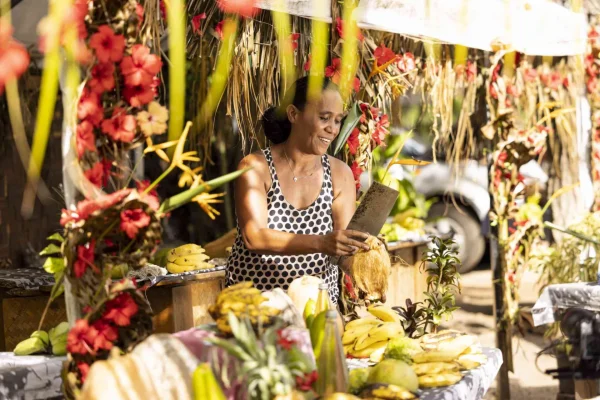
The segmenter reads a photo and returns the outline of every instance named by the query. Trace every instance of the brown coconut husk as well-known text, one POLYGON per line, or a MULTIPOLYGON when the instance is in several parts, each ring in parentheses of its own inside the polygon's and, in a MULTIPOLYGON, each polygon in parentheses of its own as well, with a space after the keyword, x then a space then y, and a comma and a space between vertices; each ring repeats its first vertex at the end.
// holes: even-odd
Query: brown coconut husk
POLYGON ((370 251, 361 250, 350 259, 347 273, 352 278, 355 289, 357 289, 360 297, 370 302, 375 301, 385 301, 385 297, 388 287, 388 280, 391 273, 391 263, 389 255, 384 244, 377 237, 371 236, 364 242, 370 246, 370 251))

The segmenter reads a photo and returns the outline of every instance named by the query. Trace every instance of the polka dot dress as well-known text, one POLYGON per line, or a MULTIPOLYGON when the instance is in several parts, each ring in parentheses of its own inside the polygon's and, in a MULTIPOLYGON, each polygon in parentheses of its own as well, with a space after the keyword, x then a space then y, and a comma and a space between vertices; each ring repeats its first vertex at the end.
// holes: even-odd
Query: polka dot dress
MULTIPOLYGON (((251 280, 259 290, 271 290, 275 288, 281 288, 286 290, 294 279, 307 275, 318 276, 325 280, 329 285, 329 293, 332 300, 336 304, 339 295, 337 266, 330 264, 328 255, 320 253, 296 256, 262 255, 254 253, 246 249, 238 226, 237 235, 227 265, 227 284, 231 285, 240 282, 251 280)), ((299 211, 286 201, 280 186, 274 166, 270 147, 262 151, 267 161, 271 176, 272 184, 267 194, 268 214, 268 225, 269 229, 298 234, 310 234, 323 235, 329 233, 333 230, 332 208, 333 196, 333 190, 330 166, 327 155, 322 156, 322 162, 324 173, 323 182, 320 194, 313 204, 306 208, 299 211)))

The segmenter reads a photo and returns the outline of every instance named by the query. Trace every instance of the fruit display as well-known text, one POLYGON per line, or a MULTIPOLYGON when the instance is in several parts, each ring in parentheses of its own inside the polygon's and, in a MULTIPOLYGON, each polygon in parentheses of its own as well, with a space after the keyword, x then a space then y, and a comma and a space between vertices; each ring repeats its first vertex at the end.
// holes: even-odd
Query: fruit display
POLYGON ((370 248, 370 250, 359 250, 355 255, 350 258, 347 273, 352 280, 353 286, 358 293, 359 298, 365 300, 368 304, 379 301, 385 302, 385 294, 388 288, 388 280, 391 273, 391 263, 389 255, 385 247, 384 243, 374 236, 370 236, 365 242, 370 248))
POLYGON ((368 358, 373 362, 378 362, 382 360, 386 348, 390 340, 395 337, 402 336, 404 333, 397 314, 388 307, 381 305, 368 307, 367 311, 372 314, 375 318, 362 318, 351 321, 346 325, 342 340, 346 354, 351 357, 356 358, 368 358))
POLYGON ((268 299, 262 295, 260 290, 253 287, 253 282, 242 282, 225 289, 220 293, 216 300, 215 304, 211 305, 208 310, 213 319, 216 321, 217 327, 223 334, 231 334, 232 332, 228 318, 229 313, 233 313, 237 318, 247 316, 255 329, 261 326, 265 327, 270 325, 274 322, 274 318, 281 314, 281 310, 264 305, 268 299))
POLYGON ((400 386, 388 384, 376 384, 372 385, 368 385, 361 393, 361 397, 364 399, 391 400, 408 400, 415 399, 418 397, 411 392, 400 386))
POLYGON ((63 356, 67 354, 66 347, 67 337, 69 330, 69 326, 67 322, 62 322, 55 327, 50 329, 48 332, 41 330, 34 331, 29 338, 24 340, 17 345, 14 350, 14 354, 20 356, 39 354, 51 354, 57 356, 63 356))
POLYGON ((166 267, 170 274, 175 274, 198 270, 213 268, 214 266, 208 262, 210 258, 205 254, 205 250, 200 246, 195 244, 186 244, 173 249, 169 251, 166 258, 167 258, 166 267))

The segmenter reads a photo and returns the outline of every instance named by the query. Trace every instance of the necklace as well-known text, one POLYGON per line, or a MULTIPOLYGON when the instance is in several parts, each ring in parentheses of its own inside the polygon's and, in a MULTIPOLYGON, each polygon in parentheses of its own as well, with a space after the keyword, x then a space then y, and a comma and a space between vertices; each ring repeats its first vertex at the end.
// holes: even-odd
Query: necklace
POLYGON ((308 178, 312 176, 314 176, 313 175, 317 168, 317 161, 319 160, 316 160, 314 169, 313 170, 309 175, 301 176, 296 176, 292 167, 291 162, 284 147, 282 146, 283 151, 287 161, 289 167, 292 173, 293 177, 293 181, 296 182, 300 179, 308 178))

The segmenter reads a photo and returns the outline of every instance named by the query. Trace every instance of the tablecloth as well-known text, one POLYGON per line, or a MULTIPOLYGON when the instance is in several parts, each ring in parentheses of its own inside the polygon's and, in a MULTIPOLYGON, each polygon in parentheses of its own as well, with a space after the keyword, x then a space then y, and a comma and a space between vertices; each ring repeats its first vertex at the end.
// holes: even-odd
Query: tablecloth
MULTIPOLYGON (((463 379, 455 385, 444 387, 425 390, 420 390, 419 397, 420 400, 479 400, 483 398, 497 374, 502 363, 502 355, 499 349, 485 347, 481 350, 488 358, 487 362, 478 368, 466 372, 463 379)), ((347 363, 350 369, 365 367, 364 362, 350 359, 347 363)))
POLYGON ((586 309, 592 311, 600 312, 600 285, 593 283, 568 283, 560 284, 550 285, 544 289, 542 293, 531 310, 535 326, 551 323, 556 321, 556 316, 555 314, 558 309, 565 309, 574 307, 586 309))
POLYGON ((4 352, 0 352, 0 399, 7 400, 30 400, 60 398, 62 397, 61 387, 62 383, 61 375, 62 365, 67 357, 41 356, 16 356, 12 353, 4 352))

